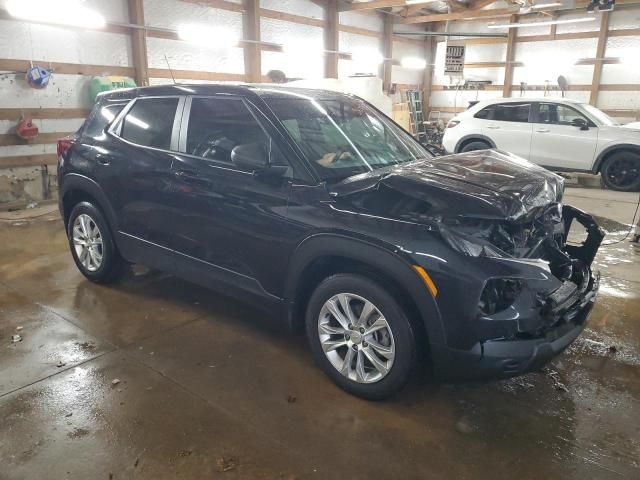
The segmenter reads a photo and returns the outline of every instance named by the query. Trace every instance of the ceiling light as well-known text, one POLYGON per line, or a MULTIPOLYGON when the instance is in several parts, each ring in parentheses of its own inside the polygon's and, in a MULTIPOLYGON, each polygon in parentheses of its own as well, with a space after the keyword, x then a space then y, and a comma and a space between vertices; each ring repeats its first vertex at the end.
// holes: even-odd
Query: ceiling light
POLYGON ((8 0, 6 4, 6 9, 12 17, 40 23, 48 23, 66 25, 88 28, 100 28, 104 27, 106 23, 104 17, 96 11, 82 5, 79 0, 60 0, 56 1, 46 0, 8 0))
POLYGON ((545 21, 539 22, 520 23, 502 24, 492 24, 488 25, 488 28, 496 29, 501 28, 518 28, 533 27, 555 25, 559 24, 578 23, 594 21, 596 19, 593 17, 585 17, 581 18, 560 20, 545 21))
POLYGON ((286 54, 291 55, 297 57, 307 57, 311 56, 316 57, 320 56, 324 54, 324 50, 322 47, 318 47, 317 43, 300 41, 295 41, 286 43, 282 47, 282 51, 286 54))
POLYGON ((401 59, 400 64, 403 68, 420 70, 425 68, 427 64, 426 60, 422 58, 416 57, 405 57, 401 59))
POLYGON ((384 56, 378 51, 374 49, 360 49, 354 51, 351 55, 353 61, 359 64, 370 66, 376 66, 381 64, 384 60, 384 56))
POLYGON ((553 2, 555 3, 539 4, 534 5, 530 8, 538 10, 548 8, 559 7, 563 5, 562 3, 558 2, 553 2))
POLYGON ((238 35, 233 31, 227 28, 214 27, 210 26, 190 24, 188 25, 180 25, 177 30, 179 38, 187 42, 213 48, 228 48, 237 46, 240 39, 238 35))

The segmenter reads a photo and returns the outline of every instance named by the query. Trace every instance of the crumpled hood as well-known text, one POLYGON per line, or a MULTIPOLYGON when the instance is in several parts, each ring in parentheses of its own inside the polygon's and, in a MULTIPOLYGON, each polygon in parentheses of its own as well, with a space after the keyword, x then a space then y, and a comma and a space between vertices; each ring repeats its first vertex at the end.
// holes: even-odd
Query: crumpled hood
MULTIPOLYGON (((431 216, 453 216, 508 220, 518 220, 535 214, 550 204, 561 200, 563 191, 563 178, 512 154, 494 150, 483 150, 412 162, 390 168, 382 173, 375 171, 351 178, 331 189, 338 197, 375 189, 383 196, 385 188, 389 188, 406 196, 423 201, 427 206, 421 209, 423 214, 431 216)), ((403 212, 405 219, 408 212, 403 212)))

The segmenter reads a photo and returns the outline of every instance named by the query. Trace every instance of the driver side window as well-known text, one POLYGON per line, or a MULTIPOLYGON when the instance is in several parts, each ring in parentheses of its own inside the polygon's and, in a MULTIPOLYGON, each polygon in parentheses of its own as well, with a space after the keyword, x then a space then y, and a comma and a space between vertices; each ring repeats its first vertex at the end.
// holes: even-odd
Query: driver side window
POLYGON ((575 119, 582 119, 587 123, 589 122, 582 114, 570 107, 561 104, 549 103, 539 103, 538 119, 538 123, 561 125, 570 126, 575 119))
POLYGON ((282 155, 278 153, 273 143, 241 99, 203 97, 196 97, 192 99, 186 136, 185 153, 228 166, 232 168, 239 168, 233 164, 231 152, 238 145, 261 143, 270 154, 272 163, 283 164, 282 155))

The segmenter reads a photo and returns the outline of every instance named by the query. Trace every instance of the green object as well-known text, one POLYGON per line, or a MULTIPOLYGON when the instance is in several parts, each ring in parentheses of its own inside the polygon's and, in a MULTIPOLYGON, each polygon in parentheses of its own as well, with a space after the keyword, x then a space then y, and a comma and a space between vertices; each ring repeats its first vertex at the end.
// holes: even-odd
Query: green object
POLYGON ((134 80, 130 77, 116 76, 102 76, 98 77, 91 78, 89 88, 90 99, 93 103, 99 93, 116 89, 125 88, 131 88, 137 86, 134 80))

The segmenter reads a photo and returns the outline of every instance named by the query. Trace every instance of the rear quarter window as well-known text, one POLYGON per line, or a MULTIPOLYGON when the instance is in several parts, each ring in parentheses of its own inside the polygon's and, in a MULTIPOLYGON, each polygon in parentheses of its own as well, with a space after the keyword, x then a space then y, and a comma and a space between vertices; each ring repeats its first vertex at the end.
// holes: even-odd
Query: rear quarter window
POLYGON ((103 134, 105 129, 115 118, 122 110, 128 102, 123 103, 102 105, 96 105, 94 109, 83 128, 82 135, 86 137, 96 138, 103 134))

